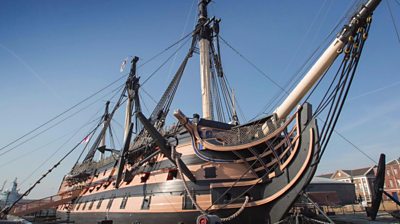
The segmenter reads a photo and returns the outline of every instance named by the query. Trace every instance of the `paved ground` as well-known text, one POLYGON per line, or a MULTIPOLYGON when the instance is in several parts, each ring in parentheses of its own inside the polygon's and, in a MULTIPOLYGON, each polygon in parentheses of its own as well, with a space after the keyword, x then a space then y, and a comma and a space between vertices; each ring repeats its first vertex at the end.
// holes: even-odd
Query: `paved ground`
POLYGON ((400 220, 393 218, 390 214, 386 213, 378 213, 378 215, 375 221, 371 221, 365 214, 361 213, 357 213, 355 214, 350 214, 342 215, 330 216, 331 219, 336 223, 341 223, 345 224, 349 223, 353 224, 357 224, 372 223, 372 224, 377 223, 400 223, 400 220))

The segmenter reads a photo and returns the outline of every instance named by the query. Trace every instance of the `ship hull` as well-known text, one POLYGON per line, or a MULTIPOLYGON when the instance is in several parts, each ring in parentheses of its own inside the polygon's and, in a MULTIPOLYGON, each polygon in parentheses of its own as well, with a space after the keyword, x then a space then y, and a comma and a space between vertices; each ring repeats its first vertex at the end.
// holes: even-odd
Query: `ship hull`
MULTIPOLYGON (((114 224, 195 224, 197 217, 202 214, 197 211, 192 211, 188 212, 175 213, 171 212, 165 213, 108 213, 108 220, 112 220, 114 224)), ((232 220, 224 223, 231 224, 243 224, 247 223, 262 224, 270 224, 270 218, 266 216, 268 210, 269 210, 268 206, 259 206, 244 209, 244 210, 239 216, 232 220)), ((77 224, 96 224, 107 219, 107 213, 79 213, 69 214, 69 220, 73 221, 77 224)), ((217 212, 220 217, 227 217, 236 212, 238 209, 228 209, 217 212)), ((67 220, 68 216, 66 212, 59 212, 58 215, 62 220, 67 220)))
MULTIPOLYGON (((224 218, 230 216, 245 206, 245 209, 229 221, 223 223, 252 223, 267 224, 276 223, 284 217, 303 190, 308 184, 316 171, 319 151, 318 131, 316 121, 310 116, 311 106, 305 106, 298 117, 299 131, 301 135, 298 146, 293 148, 290 161, 286 165, 282 163, 282 169, 274 169, 274 177, 267 179, 245 180, 236 185, 231 180, 223 179, 203 180, 196 183, 188 183, 190 189, 196 193, 197 200, 204 209, 210 206, 210 213, 224 218), (238 201, 227 204, 226 201, 220 199, 228 189, 232 198, 240 197, 244 191, 250 199, 246 205, 243 197, 238 201)), ((78 200, 72 203, 72 209, 69 214, 69 220, 79 223, 97 223, 106 219, 111 220, 115 223, 153 224, 157 223, 168 224, 182 223, 186 224, 195 223, 197 218, 201 213, 193 208, 183 208, 184 204, 185 191, 181 179, 159 184, 151 184, 134 187, 128 187, 97 193, 93 193, 86 196, 82 195, 78 200), (117 201, 106 211, 104 203, 99 206, 102 211, 94 211, 97 200, 101 198, 105 199, 113 196, 117 201), (125 201, 124 209, 118 207, 123 204, 122 199, 125 195, 130 195, 129 200, 125 201), (152 195, 148 200, 148 207, 144 208, 144 201, 148 197, 145 195, 152 195)), ((58 214, 63 220, 67 219, 66 207, 59 207, 58 214)))

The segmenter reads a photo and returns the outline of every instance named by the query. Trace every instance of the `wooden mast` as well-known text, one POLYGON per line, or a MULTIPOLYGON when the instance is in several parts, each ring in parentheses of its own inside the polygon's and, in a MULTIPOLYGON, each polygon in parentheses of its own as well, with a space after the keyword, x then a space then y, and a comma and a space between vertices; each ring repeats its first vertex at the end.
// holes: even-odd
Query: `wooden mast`
MULTIPOLYGON (((103 127, 104 129, 107 125, 107 122, 109 118, 109 107, 110 101, 107 101, 106 104, 103 122, 103 127)), ((104 134, 101 139, 99 146, 99 148, 102 147, 106 148, 106 134, 104 134)), ((104 151, 102 152, 101 152, 100 156, 100 160, 103 160, 105 156, 105 151, 104 151)))
POLYGON ((202 104, 202 108, 203 118, 206 119, 213 120, 213 112, 211 90, 211 83, 210 60, 209 54, 210 44, 210 29, 206 23, 208 19, 207 14, 207 4, 211 1, 207 0, 200 0, 199 5, 199 11, 198 24, 200 27, 200 33, 199 37, 200 37, 199 43, 200 55, 200 64, 201 86, 202 104))
POLYGON ((351 38, 357 31, 362 25, 366 23, 368 18, 372 13, 381 1, 382 0, 369 0, 366 4, 362 6, 360 10, 357 11, 350 21, 348 25, 345 26, 335 39, 320 57, 297 86, 293 90, 285 100, 275 111, 277 119, 285 119, 289 114, 297 105, 300 101, 308 92, 322 76, 326 71, 333 63, 337 57, 342 51, 343 47, 349 42, 351 38))
POLYGON ((132 114, 134 101, 135 91, 135 85, 137 84, 136 69, 136 63, 138 62, 139 58, 135 56, 132 60, 131 63, 132 63, 130 72, 128 80, 126 86, 127 84, 127 93, 128 97, 127 102, 125 114, 125 120, 124 137, 123 142, 125 142, 127 138, 128 134, 130 130, 130 124, 132 123, 131 118, 132 120, 132 114))

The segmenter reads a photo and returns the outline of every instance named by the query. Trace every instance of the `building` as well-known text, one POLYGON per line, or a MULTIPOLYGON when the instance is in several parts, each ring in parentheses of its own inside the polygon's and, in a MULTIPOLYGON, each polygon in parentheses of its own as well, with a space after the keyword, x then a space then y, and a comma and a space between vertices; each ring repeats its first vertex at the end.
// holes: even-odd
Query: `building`
MULTIPOLYGON (((385 183, 384 187, 385 191, 392 195, 395 199, 399 200, 400 192, 400 158, 391 161, 386 164, 385 177, 385 183)), ((384 200, 391 200, 386 196, 384 196, 384 200)))
POLYGON ((311 183, 306 187, 305 191, 308 196, 315 202, 320 205, 325 206, 332 206, 354 204, 356 200, 355 187, 353 183, 349 183, 341 181, 331 179, 322 177, 314 177, 311 181, 311 183))
POLYGON ((365 203, 370 203, 372 199, 373 189, 373 182, 375 179, 376 166, 371 166, 371 167, 349 170, 338 170, 331 174, 326 174, 318 176, 323 177, 349 183, 353 183, 355 187, 355 193, 358 201, 365 203))

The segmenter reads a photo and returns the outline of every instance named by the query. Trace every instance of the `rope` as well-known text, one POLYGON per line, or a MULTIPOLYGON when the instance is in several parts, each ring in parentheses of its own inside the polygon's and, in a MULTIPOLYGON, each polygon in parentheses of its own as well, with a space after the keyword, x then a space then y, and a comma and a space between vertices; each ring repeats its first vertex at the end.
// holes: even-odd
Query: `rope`
POLYGON ((232 220, 241 214, 241 213, 244 209, 249 200, 249 197, 247 196, 246 195, 245 200, 243 204, 240 208, 240 209, 235 212, 235 213, 230 216, 226 218, 221 218, 222 223, 223 222, 226 222, 232 220))
MULTIPOLYGON (((0 152, 0 157, 12 151, 28 142, 46 132, 78 114, 83 111, 89 108, 96 103, 103 99, 106 96, 102 96, 86 106, 71 114, 58 121, 45 129, 23 141, 1 153, 0 152)), ((0 150, 7 148, 7 147, 16 142, 33 133, 42 127, 50 123, 67 112, 66 111, 61 114, 57 115, 57 117, 54 117, 44 124, 36 128, 13 142, 2 148, 0 150)), ((119 89, 120 89, 121 85, 117 87, 117 88, 106 94, 107 95, 119 89)), ((74 108, 71 108, 67 111, 71 110, 74 108)), ((88 100, 92 97, 88 98, 86 99, 88 100)), ((76 106, 78 105, 77 103, 76 106)))
MULTIPOLYGON (((31 130, 19 137, 13 140, 7 144, 1 147, 0 146, 0 151, 4 150, 5 149, 24 138, 30 135, 45 126, 54 121, 65 114, 69 112, 80 105, 107 89, 122 79, 126 77, 127 76, 123 75, 122 76, 115 80, 109 84, 90 95, 64 111, 48 120, 35 128, 31 130)), ((193 34, 193 32, 190 32, 174 43, 149 59, 139 66, 138 68, 142 67, 175 46, 193 34)), ((0 155, 0 156, 16 148, 17 147, 13 147, 6 152, 0 155)), ((31 140, 31 138, 22 143, 22 144, 26 143, 26 142, 31 140)), ((36 134, 33 138, 38 136, 36 134)), ((179 46, 178 50, 181 48, 179 46)), ((37 134, 40 135, 41 133, 37 134)))
POLYGON ((221 36, 219 36, 220 39, 240 57, 248 63, 263 76, 269 80, 272 83, 276 86, 283 91, 287 93, 285 89, 279 84, 275 81, 263 71, 251 61, 237 50, 231 45, 221 36))
MULTIPOLYGON (((61 162, 65 160, 81 143, 82 142, 79 142, 65 155, 55 164, 45 173, 27 190, 12 204, 8 207, 5 207, 0 213, 0 217, 4 215, 7 215, 11 210, 22 198, 26 196, 49 174, 56 168, 61 164, 61 162)), ((89 133, 85 138, 89 136, 94 132, 97 127, 95 129, 90 132, 89 133)))
MULTIPOLYGON (((185 190, 190 199, 195 206, 198 211, 199 211, 204 215, 208 215, 206 211, 200 207, 196 200, 193 197, 189 189, 185 178, 181 169, 181 167, 179 161, 179 156, 181 155, 177 155, 175 159, 176 164, 181 178, 182 179, 185 190)), ((246 195, 245 200, 241 207, 235 213, 228 217, 224 218, 220 218, 222 222, 226 222, 232 220, 241 214, 249 200, 249 197, 247 196, 246 195)))
MULTIPOLYGON (((83 128, 83 126, 79 128, 71 131, 53 140, 48 142, 45 144, 33 149, 33 150, 26 152, 24 152, 24 154, 18 156, 0 165, 0 169, 1 168, 21 159, 26 157, 35 152, 39 151, 52 144, 56 142, 57 142, 73 133, 78 132, 83 128)), ((98 120, 99 119, 96 119, 85 124, 84 126, 86 126, 98 120)))
POLYGON ((187 40, 171 54, 160 66, 156 68, 156 70, 151 73, 142 83, 141 86, 144 86, 146 82, 150 80, 162 67, 166 65, 169 60, 173 58, 173 57, 177 52, 183 48, 183 46, 191 39, 189 39, 187 40))
POLYGON ((170 45, 170 46, 166 48, 162 51, 158 53, 146 61, 142 63, 142 64, 137 67, 140 68, 147 64, 164 53, 175 46, 181 42, 185 39, 193 34, 193 32, 190 32, 174 43, 170 45))
POLYGON ((315 163, 319 162, 326 149, 327 145, 336 125, 337 121, 339 117, 348 94, 350 88, 358 65, 365 41, 370 28, 370 21, 367 21, 366 27, 363 27, 363 31, 357 33, 354 39, 354 43, 350 43, 349 51, 350 55, 345 56, 344 60, 347 60, 346 57, 351 57, 348 65, 345 65, 342 72, 341 79, 338 84, 342 85, 335 90, 334 98, 333 98, 331 103, 331 107, 328 114, 326 118, 326 122, 321 132, 321 150, 319 160, 315 163), (354 46, 357 45, 357 47, 354 46))
POLYGON ((1 151, 13 144, 17 142, 22 139, 38 130, 43 127, 52 122, 58 118, 72 110, 80 105, 85 102, 92 98, 98 94, 116 83, 126 76, 121 76, 121 77, 104 87, 74 105, 63 112, 55 116, 37 127, 26 133, 20 137, 12 141, 6 145, 1 147, 0 150, 1 151))
POLYGON ((393 14, 393 13, 390 6, 389 1, 386 1, 386 3, 388 10, 390 14, 392 23, 397 36, 398 41, 400 44, 400 35, 398 30, 396 24, 393 14))
POLYGON ((193 197, 189 190, 188 186, 182 171, 181 168, 179 161, 179 156, 176 156, 175 160, 181 179, 182 179, 185 190, 190 199, 195 206, 197 210, 199 210, 203 215, 207 215, 206 211, 201 208, 198 204, 197 202, 193 197))

